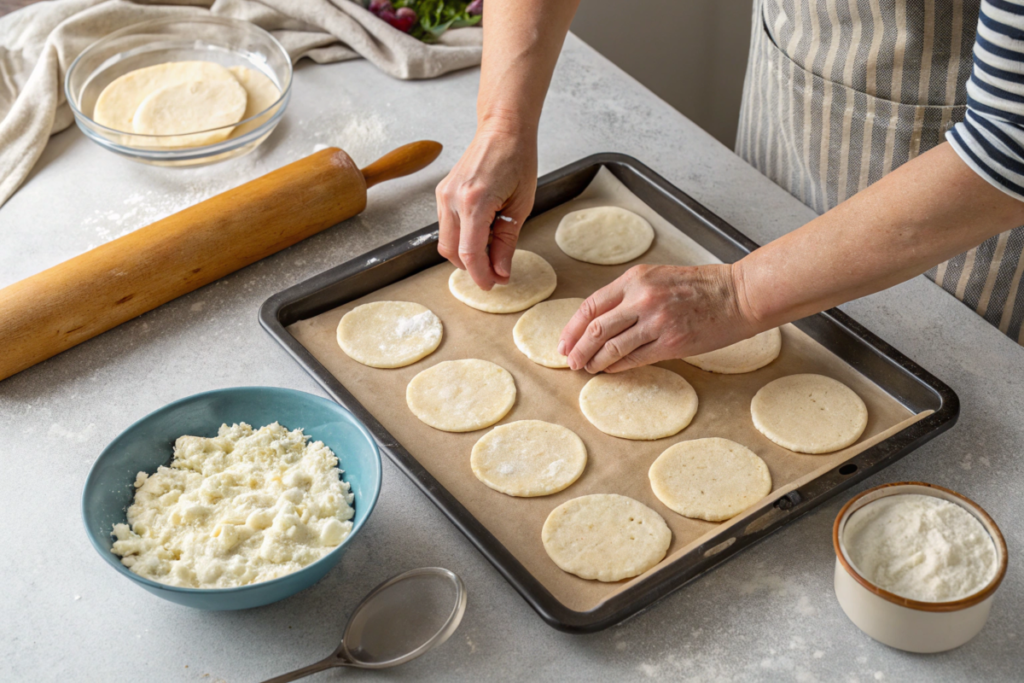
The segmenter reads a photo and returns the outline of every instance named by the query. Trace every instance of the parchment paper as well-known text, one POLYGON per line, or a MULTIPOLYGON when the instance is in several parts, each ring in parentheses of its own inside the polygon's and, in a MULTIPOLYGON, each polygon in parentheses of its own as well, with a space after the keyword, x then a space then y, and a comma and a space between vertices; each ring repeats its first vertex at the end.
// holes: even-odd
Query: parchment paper
MULTIPOLYGON (((592 493, 618 493, 635 498, 662 514, 672 531, 674 540, 661 567, 727 526, 743 524, 753 512, 774 501, 782 491, 798 487, 919 418, 870 381, 791 324, 783 328, 783 347, 779 359, 752 374, 730 375, 710 374, 678 360, 659 364, 685 376, 699 395, 699 409, 691 425, 675 436, 649 442, 623 440, 600 432, 585 419, 578 406, 578 394, 591 375, 566 369, 550 369, 531 362, 514 346, 512 330, 521 313, 498 315, 477 311, 454 299, 446 285, 453 267, 446 262, 323 314, 291 325, 287 330, 320 361, 443 486, 463 504, 560 602, 577 611, 590 610, 626 587, 631 582, 605 583, 580 579, 559 569, 548 557, 541 542, 541 526, 552 509, 571 498, 592 493), (488 430, 457 434, 439 431, 423 424, 409 410, 405 401, 405 386, 419 372, 443 360, 479 358, 494 362, 512 373, 517 387, 516 405, 499 425, 528 418, 562 424, 580 435, 588 450, 588 464, 582 477, 565 491, 547 497, 515 498, 496 492, 477 480, 470 469, 470 449, 488 430), (647 472, 652 462, 669 446, 679 441, 713 436, 725 437, 747 446, 765 460, 772 476, 774 492, 759 505, 728 522, 714 523, 684 518, 663 505, 650 489, 647 472), (768 382, 786 374, 815 372, 838 379, 857 392, 868 406, 869 420, 865 434, 855 446, 830 455, 801 455, 783 449, 762 436, 752 425, 749 407, 753 394, 768 382), (417 301, 434 311, 444 323, 444 338, 437 352, 406 368, 381 370, 363 366, 342 353, 336 341, 336 328, 343 314, 360 304, 384 300, 417 301)), ((577 198, 526 223, 520 245, 545 257, 558 273, 558 286, 551 298, 585 297, 638 263, 697 265, 719 261, 628 191, 607 169, 602 169, 585 192, 577 198), (561 217, 572 210, 601 205, 618 205, 646 217, 657 230, 653 247, 636 261, 617 266, 601 266, 574 261, 559 250, 553 236, 561 217)))

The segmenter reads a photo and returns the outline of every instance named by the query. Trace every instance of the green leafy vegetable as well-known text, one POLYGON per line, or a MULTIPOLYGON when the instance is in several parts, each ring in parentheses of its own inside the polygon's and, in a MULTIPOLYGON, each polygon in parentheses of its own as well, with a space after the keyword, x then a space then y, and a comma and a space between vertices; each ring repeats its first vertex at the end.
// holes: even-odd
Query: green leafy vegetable
MULTIPOLYGON (((447 29, 478 25, 482 19, 481 2, 472 0, 391 0, 391 4, 395 10, 403 8, 411 8, 416 14, 416 21, 408 32, 414 37, 424 42, 435 42, 447 29)), ((368 3, 364 0, 362 4, 368 3)))

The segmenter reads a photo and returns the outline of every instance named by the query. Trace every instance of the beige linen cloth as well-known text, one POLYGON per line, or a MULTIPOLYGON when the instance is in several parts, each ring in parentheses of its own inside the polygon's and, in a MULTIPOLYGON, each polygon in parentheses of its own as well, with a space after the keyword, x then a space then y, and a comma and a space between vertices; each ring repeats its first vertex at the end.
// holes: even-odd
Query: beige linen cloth
POLYGON ((429 45, 393 29, 351 0, 97 0, 56 0, 34 4, 0 19, 0 207, 6 202, 28 175, 44 149, 50 135, 62 131, 74 121, 64 95, 63 80, 67 69, 78 55, 92 43, 115 30, 146 20, 175 16, 220 16, 248 20, 270 32, 282 43, 294 62, 305 56, 320 64, 363 57, 394 78, 422 80, 481 63, 482 29, 475 27, 447 31, 438 43, 429 45))

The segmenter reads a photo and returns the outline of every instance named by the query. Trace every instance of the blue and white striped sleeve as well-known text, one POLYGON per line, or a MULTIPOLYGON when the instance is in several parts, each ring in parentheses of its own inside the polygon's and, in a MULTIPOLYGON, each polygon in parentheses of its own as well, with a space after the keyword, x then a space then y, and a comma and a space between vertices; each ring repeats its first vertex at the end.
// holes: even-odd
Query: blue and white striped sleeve
POLYGON ((994 186, 1024 202, 1024 0, 983 0, 974 49, 972 74, 967 84, 967 111, 965 119, 947 132, 946 138, 962 159, 976 172, 994 186))

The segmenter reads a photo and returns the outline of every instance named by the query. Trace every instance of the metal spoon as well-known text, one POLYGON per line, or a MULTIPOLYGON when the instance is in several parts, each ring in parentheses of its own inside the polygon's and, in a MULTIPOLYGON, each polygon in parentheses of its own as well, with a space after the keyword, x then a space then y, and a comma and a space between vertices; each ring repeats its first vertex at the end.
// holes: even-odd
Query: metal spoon
POLYGON ((405 663, 446 641, 458 626, 464 613, 467 600, 465 587, 460 577, 446 569, 433 567, 415 569, 396 576, 377 586, 357 607, 350 617, 340 644, 333 654, 314 664, 268 680, 263 683, 287 683, 333 667, 352 667, 370 669, 387 668, 405 663))

